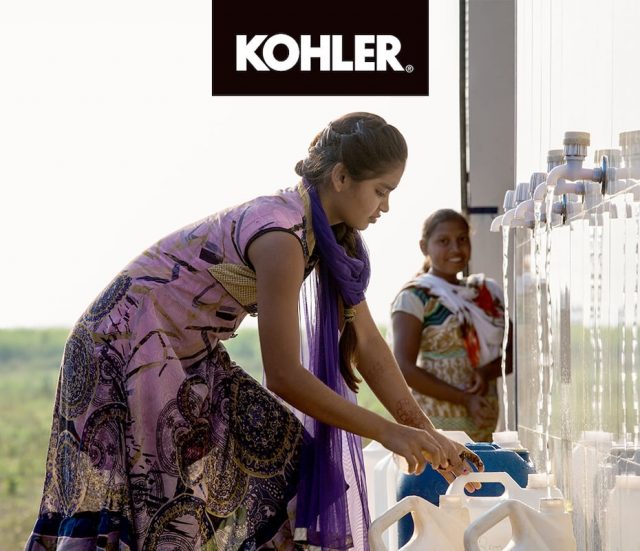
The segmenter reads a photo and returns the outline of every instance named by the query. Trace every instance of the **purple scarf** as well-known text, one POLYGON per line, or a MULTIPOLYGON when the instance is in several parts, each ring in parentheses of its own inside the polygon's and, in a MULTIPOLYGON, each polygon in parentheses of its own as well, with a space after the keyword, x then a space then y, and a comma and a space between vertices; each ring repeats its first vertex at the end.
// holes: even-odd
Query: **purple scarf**
MULTIPOLYGON (((306 542, 325 550, 345 550, 355 545, 359 549, 368 550, 368 531, 369 519, 363 458, 360 437, 325 424, 305 415, 303 423, 308 434, 301 454, 299 487, 298 485, 296 528, 306 529, 306 542)), ((338 244, 315 189, 304 181, 311 203, 312 223, 319 260, 319 268, 315 286, 315 295, 305 296, 306 329, 309 340, 309 370, 330 388, 348 400, 355 402, 355 395, 347 386, 340 372, 338 340, 339 332, 338 298, 342 297, 345 307, 357 305, 364 299, 364 292, 369 282, 370 268, 367 251, 360 235, 356 234, 357 258, 349 257, 342 246, 338 244)))

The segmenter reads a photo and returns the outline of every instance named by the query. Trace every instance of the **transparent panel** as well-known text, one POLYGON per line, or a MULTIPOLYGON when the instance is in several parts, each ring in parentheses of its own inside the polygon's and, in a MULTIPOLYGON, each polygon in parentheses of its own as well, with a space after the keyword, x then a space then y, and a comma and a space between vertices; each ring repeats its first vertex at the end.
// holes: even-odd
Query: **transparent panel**
POLYGON ((640 128, 640 104, 635 93, 639 85, 636 38, 640 22, 640 3, 632 0, 517 0, 518 89, 517 138, 517 179, 524 182, 534 172, 545 171, 547 150, 561 148, 565 131, 583 131, 591 133, 587 156, 577 161, 588 170, 601 166, 594 150, 623 148, 606 154, 620 168, 602 196, 585 197, 584 190, 601 190, 584 185, 575 198, 560 194, 554 199, 566 215, 566 201, 574 201, 578 214, 556 225, 548 237, 543 226, 527 233, 515 230, 514 277, 516 282, 532 281, 528 287, 521 283, 516 294, 515 323, 517 331, 518 430, 538 472, 552 471, 572 516, 578 550, 615 550, 640 549, 640 534, 635 525, 640 515, 640 404, 639 399, 640 339, 640 134, 625 143, 618 134, 640 128))

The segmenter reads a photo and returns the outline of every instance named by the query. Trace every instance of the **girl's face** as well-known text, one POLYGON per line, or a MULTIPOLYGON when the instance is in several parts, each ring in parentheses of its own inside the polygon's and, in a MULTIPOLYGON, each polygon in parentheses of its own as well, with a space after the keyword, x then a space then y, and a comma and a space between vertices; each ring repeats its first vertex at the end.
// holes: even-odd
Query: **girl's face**
POLYGON ((469 233, 466 225, 461 220, 452 219, 438 223, 428 241, 421 240, 420 245, 424 254, 429 256, 431 261, 431 273, 448 281, 457 282, 457 274, 464 269, 470 259, 471 249, 469 233))
POLYGON ((331 212, 326 213, 331 224, 342 222, 358 230, 364 230, 371 224, 375 223, 382 213, 389 212, 389 194, 397 188, 404 171, 404 164, 399 164, 372 178, 359 181, 353 180, 347 172, 338 171, 336 176, 340 192, 334 196, 331 212))

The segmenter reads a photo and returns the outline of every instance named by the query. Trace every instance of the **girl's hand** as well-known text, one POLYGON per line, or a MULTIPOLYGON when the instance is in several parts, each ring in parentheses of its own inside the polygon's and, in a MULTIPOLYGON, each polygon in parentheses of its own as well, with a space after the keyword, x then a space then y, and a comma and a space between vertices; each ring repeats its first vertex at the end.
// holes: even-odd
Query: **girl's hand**
MULTIPOLYGON (((472 463, 479 472, 484 471, 484 465, 482 461, 479 457, 464 446, 452 440, 448 439, 445 435, 438 433, 441 439, 448 441, 445 447, 453 459, 447 468, 437 468, 437 472, 443 476, 450 484, 456 477, 465 475, 472 472, 472 463)), ((465 489, 471 493, 480 488, 480 483, 474 482, 465 485, 465 489)))
POLYGON ((406 460, 409 474, 422 474, 428 462, 435 467, 447 468, 449 458, 446 451, 442 449, 439 439, 436 437, 437 433, 392 422, 388 422, 383 429, 379 441, 385 447, 406 460))
MULTIPOLYGON (((380 442, 388 449, 405 458, 409 474, 420 474, 424 471, 427 462, 450 483, 458 476, 467 474, 472 471, 471 464, 475 465, 478 471, 484 471, 484 465, 478 456, 466 448, 434 429, 418 429, 390 422, 383 433, 380 442)), ((465 486, 468 491, 472 492, 480 488, 480 483, 470 483, 465 486)))

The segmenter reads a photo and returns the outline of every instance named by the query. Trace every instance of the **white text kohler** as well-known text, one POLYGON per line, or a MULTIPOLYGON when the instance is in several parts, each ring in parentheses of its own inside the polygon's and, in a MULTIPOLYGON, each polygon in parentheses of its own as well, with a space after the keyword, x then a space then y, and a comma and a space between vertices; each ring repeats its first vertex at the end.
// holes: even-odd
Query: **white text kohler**
POLYGON ((299 63, 301 71, 311 71, 311 59, 319 59, 321 71, 387 71, 387 66, 396 72, 405 70, 396 58, 401 49, 401 43, 397 37, 390 35, 355 35, 354 40, 354 60, 345 60, 343 54, 343 37, 339 35, 319 35, 319 45, 311 46, 311 35, 301 35, 299 41, 286 34, 276 34, 267 38, 268 35, 255 35, 249 41, 247 35, 236 35, 236 71, 247 71, 248 64, 258 71, 288 71, 299 63), (288 51, 285 59, 275 58, 274 51, 278 46, 284 46, 288 51), (261 56, 257 52, 258 48, 264 43, 261 56))

